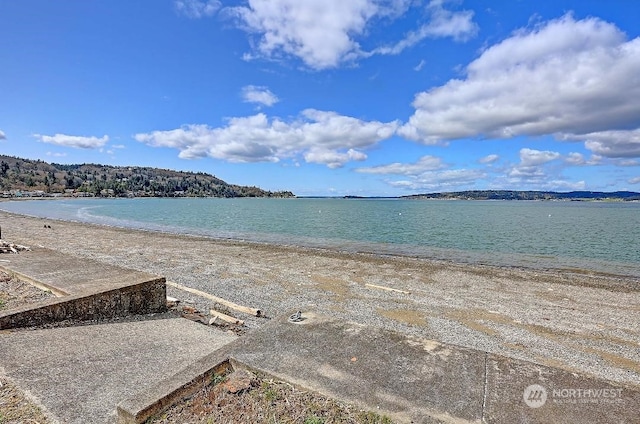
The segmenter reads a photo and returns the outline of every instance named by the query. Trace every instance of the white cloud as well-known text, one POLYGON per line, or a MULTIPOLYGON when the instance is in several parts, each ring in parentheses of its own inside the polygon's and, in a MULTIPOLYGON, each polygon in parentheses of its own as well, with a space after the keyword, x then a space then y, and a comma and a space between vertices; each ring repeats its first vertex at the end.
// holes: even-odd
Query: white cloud
POLYGON ((554 160, 560 158, 561 154, 557 152, 547 151, 542 151, 526 148, 521 149, 519 154, 521 162, 520 165, 525 167, 532 166, 539 166, 554 160))
POLYGON ((99 138, 94 136, 87 137, 83 136, 74 136, 62 134, 56 134, 53 136, 34 134, 33 136, 40 140, 39 141, 60 146, 88 149, 94 149, 102 147, 109 141, 109 137, 105 135, 99 138))
POLYGON ((522 148, 519 153, 520 159, 520 163, 510 168, 507 173, 510 182, 514 184, 536 184, 541 186, 547 183, 549 179, 545 167, 545 165, 561 157, 560 153, 549 151, 542 151, 526 148, 522 148))
POLYGON ((248 0, 248 7, 236 7, 229 10, 240 19, 248 32, 259 34, 260 38, 257 48, 259 54, 266 57, 293 56, 300 58, 308 67, 320 69, 335 67, 344 60, 347 55, 359 50, 359 45, 351 36, 363 34, 367 22, 377 13, 378 8, 373 0, 305 0, 248 0))
POLYGON ((492 164, 499 160, 499 155, 495 154, 490 154, 488 155, 483 157, 478 160, 479 163, 484 164, 492 164))
POLYGON ((253 52, 244 56, 249 60, 257 56, 269 58, 297 57, 307 66, 313 69, 324 69, 337 67, 346 62, 376 54, 396 54, 426 38, 451 37, 457 40, 464 40, 474 35, 477 30, 476 24, 472 22, 473 11, 454 12, 444 9, 444 0, 432 0, 427 7, 429 21, 417 30, 408 34, 405 39, 390 47, 384 47, 368 52, 362 52, 359 41, 367 36, 367 28, 375 20, 385 19, 390 20, 398 19, 412 6, 418 4, 410 0, 248 0, 247 6, 230 7, 226 10, 238 20, 243 30, 258 37, 253 52))
POLYGON ((187 159, 210 157, 235 162, 275 162, 288 158, 295 158, 302 155, 307 162, 324 164, 333 168, 341 166, 350 161, 360 161, 367 157, 361 150, 372 147, 380 141, 391 137, 399 126, 397 121, 386 123, 374 121, 365 121, 331 112, 306 109, 299 118, 288 122, 275 118, 270 119, 262 113, 247 117, 230 118, 225 127, 213 128, 206 125, 186 125, 178 129, 136 134, 133 138, 150 146, 175 148, 180 151, 179 157, 187 159))
POLYGON ((573 165, 582 165, 586 164, 586 161, 584 157, 585 156, 580 153, 574 152, 570 152, 565 160, 566 163, 573 165))
POLYGON ((417 72, 418 72, 423 69, 423 68, 426 63, 424 59, 423 58, 413 69, 417 72))
POLYGON ((270 91, 267 87, 249 85, 242 88, 242 96, 244 101, 251 103, 256 103, 270 107, 279 101, 278 97, 270 91))
POLYGON ((431 15, 431 21, 420 30, 428 37, 451 37, 458 41, 465 41, 477 34, 478 26, 472 21, 474 12, 468 10, 457 12, 453 12, 446 9, 442 6, 448 1, 444 0, 432 0, 429 4, 427 8, 431 15))
POLYGON ((633 130, 615 130, 595 132, 582 135, 568 134, 562 136, 562 140, 577 140, 585 142, 585 147, 598 155, 611 158, 625 158, 640 157, 640 128, 633 130))
POLYGON ((344 166, 345 163, 352 161, 363 161, 367 159, 367 155, 364 153, 351 148, 345 152, 334 151, 323 149, 319 149, 313 148, 304 154, 305 161, 309 163, 316 163, 323 164, 332 169, 338 168, 344 166))
POLYGON ((391 55, 395 55, 427 38, 436 38, 451 37, 458 41, 465 41, 475 36, 478 31, 478 26, 473 21, 473 11, 452 12, 442 7, 447 0, 431 0, 427 7, 430 16, 430 20, 415 31, 408 33, 406 37, 392 46, 380 47, 366 55, 376 54, 391 55))
POLYGON ((628 183, 633 184, 640 184, 640 176, 636 177, 635 177, 628 180, 628 183))
POLYGON ((570 152, 565 159, 565 163, 576 166, 593 165, 597 165, 601 163, 602 157, 598 155, 592 155, 588 161, 583 154, 575 152, 570 152))
POLYGON ((410 180, 394 181, 390 181, 387 183, 394 187, 407 189, 415 191, 451 191, 469 189, 474 186, 478 179, 486 178, 486 174, 482 170, 474 169, 449 169, 451 170, 431 171, 423 173, 410 180))
MULTIPOLYGON (((398 132, 404 137, 427 144, 445 143, 449 140, 472 137, 489 138, 509 138, 517 136, 533 136, 553 134, 560 138, 568 134, 572 136, 638 128, 640 112, 640 82, 640 37, 627 42, 625 35, 615 26, 596 18, 591 18, 577 21, 569 14, 533 29, 518 31, 509 38, 485 50, 478 59, 469 64, 466 69, 466 78, 451 80, 444 85, 418 94, 413 102, 416 112, 398 132)), ((617 144, 605 137, 594 141, 588 147, 595 153, 603 155, 637 155, 636 144, 617 144)))
POLYGON ((473 186, 478 179, 486 178, 486 172, 476 169, 444 169, 448 167, 443 163, 441 158, 433 156, 427 155, 422 157, 416 163, 401 163, 397 162, 379 166, 358 168, 357 167, 356 172, 382 175, 401 175, 407 177, 407 179, 399 180, 388 180, 386 183, 393 187, 411 190, 447 190, 468 188, 473 186))
POLYGON ((356 171, 361 173, 378 174, 391 175, 389 174, 402 175, 419 175, 425 172, 436 170, 441 168, 444 166, 442 162, 441 158, 428 155, 422 157, 415 163, 400 163, 398 162, 385 165, 361 168, 356 169, 356 171))
POLYGON ((220 1, 216 0, 175 0, 174 5, 178 13, 193 19, 197 19, 214 15, 221 7, 220 1))
POLYGON ((0 140, 4 140, 6 139, 6 135, 5 135, 4 131, 0 130, 0 140))
POLYGON ((66 153, 54 152, 47 152, 46 154, 47 156, 56 157, 66 157, 67 155, 66 153))

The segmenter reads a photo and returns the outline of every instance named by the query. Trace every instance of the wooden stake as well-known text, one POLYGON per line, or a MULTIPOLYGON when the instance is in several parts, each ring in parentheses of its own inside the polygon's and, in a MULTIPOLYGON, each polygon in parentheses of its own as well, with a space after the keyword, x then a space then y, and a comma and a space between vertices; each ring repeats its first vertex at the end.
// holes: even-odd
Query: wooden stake
POLYGON ((389 287, 382 286, 371 284, 365 284, 365 286, 372 288, 380 289, 382 290, 396 292, 404 294, 411 294, 411 292, 393 288, 389 287))
POLYGON ((243 324, 244 326, 244 321, 235 318, 217 311, 212 309, 210 312, 211 315, 214 316, 214 320, 218 318, 226 322, 242 326, 243 324))
POLYGON ((166 284, 181 290, 212 300, 225 306, 231 309, 235 310, 251 315, 258 317, 262 316, 262 311, 258 309, 252 308, 245 306, 239 305, 229 301, 210 294, 202 291, 178 284, 173 282, 167 281, 166 284))

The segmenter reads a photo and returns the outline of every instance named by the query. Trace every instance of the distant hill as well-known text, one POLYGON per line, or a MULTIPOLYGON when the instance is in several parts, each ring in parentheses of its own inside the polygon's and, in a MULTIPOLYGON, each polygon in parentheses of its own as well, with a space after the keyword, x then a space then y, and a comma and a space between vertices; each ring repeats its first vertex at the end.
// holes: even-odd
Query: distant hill
POLYGON ((76 196, 115 197, 296 197, 293 193, 286 191, 276 192, 266 191, 259 188, 230 184, 210 174, 177 171, 147 167, 128 167, 91 164, 65 165, 0 155, 0 190, 5 197, 22 196, 49 196, 63 193, 76 196))
POLYGON ((483 200, 571 200, 575 201, 600 200, 611 200, 640 201, 640 193, 627 191, 605 192, 583 191, 560 192, 546 191, 524 191, 502 190, 474 190, 472 191, 467 191, 440 193, 419 194, 402 197, 409 199, 434 199, 483 200))

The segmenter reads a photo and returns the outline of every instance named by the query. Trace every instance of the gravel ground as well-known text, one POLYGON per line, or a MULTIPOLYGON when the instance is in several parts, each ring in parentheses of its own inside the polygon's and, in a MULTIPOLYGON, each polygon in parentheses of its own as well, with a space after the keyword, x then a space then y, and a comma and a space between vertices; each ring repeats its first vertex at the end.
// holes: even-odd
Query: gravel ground
POLYGON ((39 407, 10 381, 6 378, 0 376, 0 424, 48 424, 52 422, 44 415, 39 407))
MULTIPOLYGON (((5 240, 35 248, 44 247, 74 255, 164 276, 170 281, 264 311, 266 317, 253 317, 237 313, 249 331, 274 316, 312 309, 348 320, 554 366, 640 386, 640 279, 569 270, 538 270, 477 266, 403 257, 396 257, 234 241, 124 229, 19 216, 0 212, 0 222, 5 240), (383 290, 370 285, 383 286, 401 291, 383 290)), ((169 286, 168 294, 201 311, 207 311, 214 305, 206 299, 169 286)))
POLYGON ((50 298, 55 297, 51 292, 42 290, 18 279, 3 271, 0 271, 0 311, 13 309, 50 298))

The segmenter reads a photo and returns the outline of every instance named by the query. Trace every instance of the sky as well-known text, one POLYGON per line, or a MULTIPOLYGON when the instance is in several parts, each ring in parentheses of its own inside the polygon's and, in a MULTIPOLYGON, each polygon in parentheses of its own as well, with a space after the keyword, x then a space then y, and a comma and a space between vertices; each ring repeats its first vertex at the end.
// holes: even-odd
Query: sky
POLYGON ((93 163, 123 166, 142 166, 210 173, 232 184, 256 186, 270 191, 289 190, 300 196, 397 196, 421 193, 495 189, 573 191, 640 191, 640 2, 635 0, 423 0, 0 0, 0 154, 63 164, 93 163))

